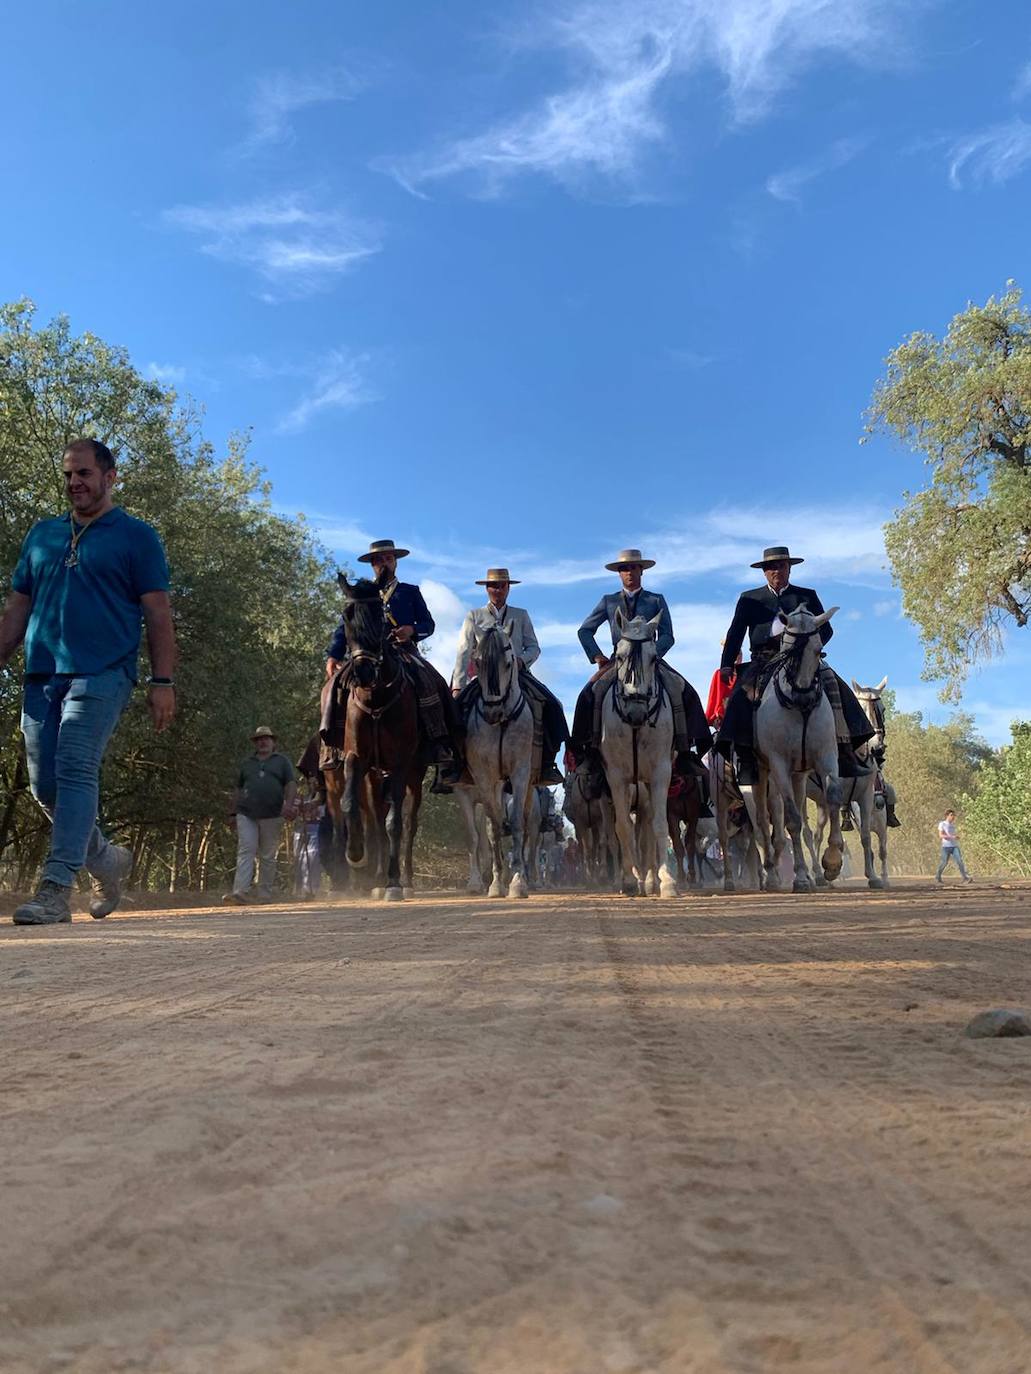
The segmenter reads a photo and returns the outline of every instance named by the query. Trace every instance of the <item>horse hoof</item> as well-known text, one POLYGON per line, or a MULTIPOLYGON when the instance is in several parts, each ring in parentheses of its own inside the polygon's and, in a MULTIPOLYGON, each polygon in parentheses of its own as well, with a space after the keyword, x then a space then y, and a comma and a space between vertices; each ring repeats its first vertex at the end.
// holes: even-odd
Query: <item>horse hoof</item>
POLYGON ((389 902, 400 901, 404 900, 405 893, 403 887, 387 887, 384 892, 384 900, 389 902))
POLYGON ((481 884, 471 884, 467 885, 466 892, 467 895, 478 896, 483 895, 487 890, 484 884, 480 883, 481 884))
POLYGON ((529 895, 526 885, 522 880, 514 879, 509 887, 508 894, 509 898, 523 899, 527 899, 529 895))
POLYGON ((371 898, 374 900, 380 900, 384 899, 385 891, 382 887, 374 887, 371 891, 371 898))
POLYGON ((793 883, 792 890, 795 893, 807 893, 812 891, 812 882, 807 878, 796 878, 793 883))
POLYGON ((782 890, 782 885, 778 875, 771 873, 766 875, 765 890, 769 892, 778 892, 782 890))
POLYGON ((736 889, 733 881, 725 878, 723 885, 723 891, 726 893, 734 893, 736 889))
POLYGON ((403 895, 405 899, 411 899, 414 895, 414 887, 410 885, 403 886, 403 895))
POLYGON ((679 891, 676 884, 672 882, 668 882, 664 883, 660 882, 659 892, 659 896, 663 898, 674 898, 680 895, 679 891))
POLYGON ((827 878, 821 873, 817 873, 815 876, 815 883, 817 888, 821 888, 828 887, 829 885, 827 878))
POLYGON ((500 883, 492 883, 487 894, 489 898, 503 898, 505 895, 505 891, 503 887, 500 883))
POLYGON ((868 880, 868 885, 870 889, 879 890, 883 889, 885 887, 885 883, 879 878, 875 877, 868 880))
POLYGON ((639 883, 635 880, 622 882, 620 889, 620 894, 624 896, 633 897, 640 895, 639 890, 639 883))
POLYGON ((644 895, 649 896, 657 895, 658 889, 658 885, 657 881, 653 875, 649 874, 644 881, 644 895))

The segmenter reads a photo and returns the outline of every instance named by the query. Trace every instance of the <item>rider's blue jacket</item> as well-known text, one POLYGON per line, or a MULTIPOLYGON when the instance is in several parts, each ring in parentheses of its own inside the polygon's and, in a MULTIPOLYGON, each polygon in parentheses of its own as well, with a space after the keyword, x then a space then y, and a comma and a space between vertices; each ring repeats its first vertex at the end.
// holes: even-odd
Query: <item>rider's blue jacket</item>
POLYGON ((627 619, 639 616, 649 619, 660 616, 657 639, 657 652, 661 659, 675 643, 669 609, 664 596, 642 588, 633 596, 629 596, 624 589, 616 593, 604 595, 594 609, 583 622, 578 632, 578 636, 588 658, 593 662, 602 652, 598 645, 594 632, 607 621, 610 629, 614 647, 619 637, 615 622, 616 613, 620 608, 627 619))
MULTIPOLYGON (((435 629, 435 623, 427 607, 420 589, 417 585, 397 582, 385 603, 390 626, 413 625, 415 630, 412 643, 431 637, 435 629)), ((347 647, 343 618, 342 616, 327 651, 329 657, 338 661, 346 657, 347 647)))

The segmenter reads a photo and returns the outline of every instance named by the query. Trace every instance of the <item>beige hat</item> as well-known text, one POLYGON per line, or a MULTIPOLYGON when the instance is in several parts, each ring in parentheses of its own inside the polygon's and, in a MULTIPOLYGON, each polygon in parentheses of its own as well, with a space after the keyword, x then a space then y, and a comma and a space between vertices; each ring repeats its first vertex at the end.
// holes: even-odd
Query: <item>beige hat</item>
POLYGON ((488 568, 485 579, 480 579, 476 581, 476 585, 485 586, 491 583, 504 583, 512 585, 518 585, 521 580, 511 578, 508 569, 504 567, 488 568))
POLYGON ((615 560, 605 565, 608 570, 617 571, 629 564, 640 564, 644 570, 655 566, 655 560, 647 559, 643 557, 640 549, 629 548, 621 551, 615 560))
POLYGON ((394 541, 390 539, 375 540, 370 543, 369 550, 364 554, 358 556, 358 562, 371 563, 373 555, 391 553, 397 558, 405 557, 411 552, 407 549, 395 546, 394 541))
POLYGON ((270 738, 274 740, 277 738, 273 730, 269 727, 265 725, 259 725, 254 731, 251 737, 252 741, 262 738, 270 738))

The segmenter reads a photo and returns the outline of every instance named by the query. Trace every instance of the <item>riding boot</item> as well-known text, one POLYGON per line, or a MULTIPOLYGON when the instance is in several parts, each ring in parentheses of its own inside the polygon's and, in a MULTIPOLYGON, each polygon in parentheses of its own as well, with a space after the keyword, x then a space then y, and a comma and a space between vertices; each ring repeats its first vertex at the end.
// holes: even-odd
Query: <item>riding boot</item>
POLYGON ((739 785, 757 785, 759 781, 758 762, 753 746, 736 743, 733 748, 736 758, 736 776, 739 785))
POLYGON ((547 786, 559 785, 564 781, 563 776, 554 762, 542 761, 539 781, 540 785, 547 786))
POLYGON ((700 776, 696 778, 700 796, 699 818, 714 818, 714 813, 711 802, 711 796, 708 776, 700 776))
POLYGON ((886 816, 886 822, 888 827, 897 828, 901 827, 901 823, 896 814, 895 805, 892 803, 885 802, 886 816))

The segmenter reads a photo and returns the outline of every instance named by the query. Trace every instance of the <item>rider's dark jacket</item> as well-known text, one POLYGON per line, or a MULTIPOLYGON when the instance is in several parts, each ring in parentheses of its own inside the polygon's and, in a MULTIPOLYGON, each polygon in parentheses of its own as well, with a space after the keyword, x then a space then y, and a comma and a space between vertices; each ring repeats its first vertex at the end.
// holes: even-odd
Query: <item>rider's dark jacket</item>
MULTIPOLYGON (((434 633, 435 623, 427 607, 420 589, 417 585, 397 582, 385 604, 389 626, 414 625, 413 643, 430 637, 434 633)), ((340 661, 346 656, 347 647, 343 616, 340 621, 327 651, 328 657, 340 661)))
POLYGON ((660 594, 641 588, 635 595, 629 596, 625 590, 603 596, 595 608, 585 619, 579 629, 578 636, 588 658, 593 662, 602 652, 595 637, 595 630, 608 621, 614 647, 620 637, 615 622, 616 613, 620 608, 627 619, 639 616, 649 619, 660 616, 657 639, 657 653, 660 658, 664 657, 674 643, 670 613, 665 598, 660 594))
MULTIPOLYGON (((739 597, 731 624, 726 636, 720 667, 733 667, 744 640, 745 633, 748 633, 751 657, 763 659, 780 648, 780 638, 770 633, 776 614, 787 615, 802 606, 817 616, 825 610, 815 590, 789 585, 778 595, 767 585, 744 592, 739 597)), ((834 633, 829 621, 818 630, 822 643, 826 644, 834 633)))

